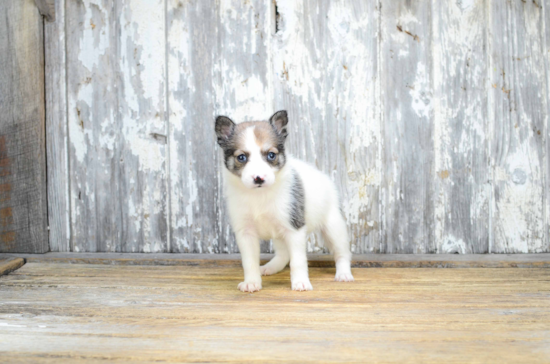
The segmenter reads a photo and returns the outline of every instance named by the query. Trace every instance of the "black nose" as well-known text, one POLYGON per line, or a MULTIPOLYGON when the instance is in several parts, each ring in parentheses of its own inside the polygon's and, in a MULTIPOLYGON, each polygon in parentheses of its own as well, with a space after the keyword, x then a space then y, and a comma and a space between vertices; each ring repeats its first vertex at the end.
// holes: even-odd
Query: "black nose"
POLYGON ((264 179, 260 178, 262 177, 256 176, 254 180, 254 183, 260 185, 264 183, 264 179))

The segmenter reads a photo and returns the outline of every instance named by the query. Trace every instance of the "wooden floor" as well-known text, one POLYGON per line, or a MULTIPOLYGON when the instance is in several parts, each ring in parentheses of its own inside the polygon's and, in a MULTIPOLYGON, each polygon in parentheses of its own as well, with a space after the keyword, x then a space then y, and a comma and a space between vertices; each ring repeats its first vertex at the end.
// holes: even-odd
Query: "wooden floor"
POLYGON ((419 268, 355 268, 355 283, 333 282, 334 268, 311 268, 310 273, 314 292, 294 292, 290 290, 289 271, 264 279, 262 292, 246 295, 236 289, 243 273, 239 267, 209 266, 139 266, 51 263, 29 263, 0 279, 0 361, 4 363, 147 362, 326 362, 442 362, 516 363, 550 362, 550 269, 484 268, 454 269, 419 268))

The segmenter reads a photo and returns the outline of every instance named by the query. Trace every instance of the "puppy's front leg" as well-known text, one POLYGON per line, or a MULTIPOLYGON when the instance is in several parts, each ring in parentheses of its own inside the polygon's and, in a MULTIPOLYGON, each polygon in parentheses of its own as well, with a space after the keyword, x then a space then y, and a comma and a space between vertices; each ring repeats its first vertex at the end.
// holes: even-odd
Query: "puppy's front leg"
POLYGON ((292 290, 301 291, 311 290, 313 289, 308 276, 308 269, 306 241, 306 228, 304 227, 299 230, 288 233, 286 237, 286 241, 290 256, 291 282, 292 290))
POLYGON ((244 282, 239 283, 238 289, 244 292, 252 292, 261 290, 262 286, 261 284, 260 261, 260 249, 259 238, 254 234, 249 231, 243 231, 236 234, 237 243, 241 254, 243 270, 244 270, 244 282))

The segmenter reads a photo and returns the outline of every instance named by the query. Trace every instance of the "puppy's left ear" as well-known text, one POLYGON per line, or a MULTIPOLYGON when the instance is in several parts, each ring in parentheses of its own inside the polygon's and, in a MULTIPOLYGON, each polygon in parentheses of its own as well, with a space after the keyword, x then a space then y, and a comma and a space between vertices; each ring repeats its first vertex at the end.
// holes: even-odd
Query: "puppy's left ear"
POLYGON ((270 123, 279 135, 284 138, 288 135, 287 128, 288 121, 287 112, 286 110, 281 110, 277 112, 269 119, 270 123))

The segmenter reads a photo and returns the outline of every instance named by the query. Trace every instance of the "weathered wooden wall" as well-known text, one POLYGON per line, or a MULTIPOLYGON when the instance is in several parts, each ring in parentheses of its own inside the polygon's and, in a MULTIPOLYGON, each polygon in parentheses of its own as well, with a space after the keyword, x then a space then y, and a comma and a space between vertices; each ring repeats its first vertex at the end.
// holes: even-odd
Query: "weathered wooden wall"
MULTIPOLYGON (((223 253, 237 251, 222 198, 221 156, 214 138, 213 121, 216 114, 227 114, 238 120, 265 118, 277 109, 288 109, 292 129, 288 142, 290 151, 331 175, 339 189, 355 252, 404 253, 505 253, 550 251, 549 162, 548 96, 550 81, 550 0, 374 1, 299 1, 57 0, 56 22, 45 25, 48 98, 48 115, 49 169, 50 220, 52 251, 197 252, 223 253)), ((321 241, 311 236, 309 250, 324 251, 321 241)))
POLYGON ((0 252, 17 252, 40 253, 48 251, 46 179, 45 126, 43 22, 33 0, 0 0, 0 252))

